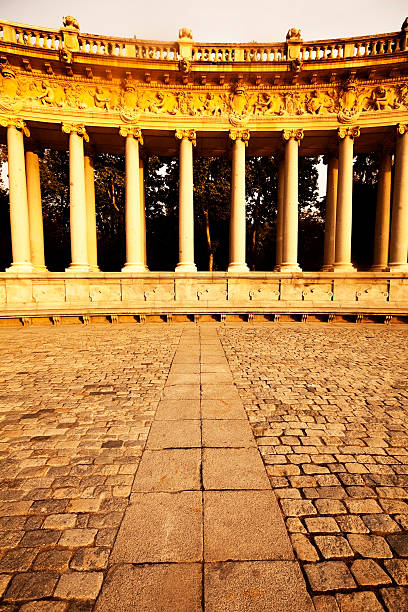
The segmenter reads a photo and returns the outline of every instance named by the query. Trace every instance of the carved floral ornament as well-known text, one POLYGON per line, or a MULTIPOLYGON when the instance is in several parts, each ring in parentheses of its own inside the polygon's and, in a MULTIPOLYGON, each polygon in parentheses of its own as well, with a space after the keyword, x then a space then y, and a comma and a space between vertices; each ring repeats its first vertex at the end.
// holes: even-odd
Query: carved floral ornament
POLYGON ((408 133, 408 124, 399 123, 397 126, 397 134, 402 136, 408 133))
POLYGON ((250 136, 250 131, 246 129, 242 130, 230 130, 229 135, 230 139, 233 141, 242 140, 245 144, 245 146, 248 146, 248 144, 250 136))
POLYGON ((19 118, 13 117, 0 117, 0 126, 8 128, 9 127, 14 127, 18 130, 22 132, 26 137, 30 137, 30 132, 24 120, 19 118))
POLYGON ((142 131, 139 127, 133 126, 120 126, 119 131, 119 133, 123 138, 132 137, 139 142, 139 144, 143 145, 143 140, 142 131))
POLYGON ((126 78, 120 83, 105 82, 89 83, 48 75, 38 75, 23 73, 5 63, 0 68, 0 110, 19 112, 25 107, 42 106, 50 111, 62 108, 96 112, 103 114, 111 112, 118 114, 123 121, 134 125, 142 115, 213 117, 223 118, 235 127, 243 126, 252 119, 277 119, 284 116, 321 116, 337 118, 340 123, 347 124, 355 122, 358 117, 366 113, 372 113, 408 110, 408 80, 401 78, 397 81, 378 83, 365 82, 350 78, 342 84, 284 87, 249 87, 240 82, 229 87, 209 88, 176 87, 172 88, 147 87, 131 78, 126 78))
POLYGON ((282 132, 282 137, 284 141, 289 141, 287 140, 293 139, 297 141, 299 145, 300 144, 300 140, 303 139, 304 133, 302 129, 284 129, 282 132))
POLYGON ((196 131, 192 129, 176 129, 175 132, 175 137, 180 140, 186 139, 192 142, 193 146, 196 146, 196 131))
POLYGON ((358 126, 354 126, 352 127, 340 127, 338 130, 338 137, 341 139, 348 137, 353 140, 359 137, 360 135, 360 127, 358 126))
POLYGON ((83 124, 79 124, 63 123, 62 125, 62 129, 63 133, 69 134, 69 135, 73 133, 83 138, 85 142, 89 142, 89 137, 83 124))

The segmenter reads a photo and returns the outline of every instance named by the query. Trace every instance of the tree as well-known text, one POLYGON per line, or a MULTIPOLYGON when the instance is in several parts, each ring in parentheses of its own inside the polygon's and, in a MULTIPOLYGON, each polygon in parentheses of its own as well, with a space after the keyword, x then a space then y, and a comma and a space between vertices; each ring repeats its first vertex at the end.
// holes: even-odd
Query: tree
POLYGON ((376 154, 358 154, 355 159, 353 170, 354 170, 353 185, 352 246, 352 260, 355 266, 360 269, 369 269, 372 264, 372 260, 374 245, 374 236, 376 203, 378 172, 378 162, 376 154))

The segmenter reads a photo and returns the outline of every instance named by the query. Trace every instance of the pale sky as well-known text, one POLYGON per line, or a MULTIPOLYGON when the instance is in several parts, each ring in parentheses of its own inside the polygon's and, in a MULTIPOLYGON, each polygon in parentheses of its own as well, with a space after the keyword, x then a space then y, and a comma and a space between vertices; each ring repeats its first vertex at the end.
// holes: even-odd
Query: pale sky
POLYGON ((93 34, 101 34, 159 40, 177 40, 179 27, 188 27, 192 29, 195 40, 203 42, 272 42, 283 41, 290 26, 300 28, 304 40, 382 33, 398 31, 403 21, 408 15, 408 4, 406 0, 239 0, 23 0, 0 0, 0 18, 36 26, 43 26, 58 29, 62 24, 62 16, 69 14, 77 18, 82 32, 93 34))

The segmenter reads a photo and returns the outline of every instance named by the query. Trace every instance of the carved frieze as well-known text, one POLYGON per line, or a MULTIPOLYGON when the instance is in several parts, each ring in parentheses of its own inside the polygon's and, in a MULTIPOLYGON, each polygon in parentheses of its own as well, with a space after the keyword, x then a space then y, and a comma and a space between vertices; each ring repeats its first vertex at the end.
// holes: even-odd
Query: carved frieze
POLYGON ((156 84, 139 82, 129 77, 120 82, 105 81, 91 82, 45 74, 24 73, 5 64, 0 67, 0 111, 18 112, 25 108, 45 107, 50 110, 64 109, 105 114, 114 112, 125 123, 137 123, 142 115, 150 115, 222 118, 234 127, 245 127, 250 121, 295 116, 305 116, 331 117, 343 124, 352 124, 364 113, 379 113, 408 110, 408 80, 402 78, 381 82, 358 81, 352 77, 342 84, 315 84, 311 85, 250 87, 240 81, 231 86, 209 87, 189 85, 185 87, 181 85, 160 87, 156 84))

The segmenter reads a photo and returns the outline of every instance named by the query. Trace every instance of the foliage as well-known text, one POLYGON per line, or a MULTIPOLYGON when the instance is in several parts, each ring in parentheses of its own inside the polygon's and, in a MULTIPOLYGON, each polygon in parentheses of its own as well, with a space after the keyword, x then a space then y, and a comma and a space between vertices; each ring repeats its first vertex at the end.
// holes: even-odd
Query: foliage
MULTIPOLYGON (((194 160, 195 251, 198 269, 226 270, 228 264, 231 161, 225 157, 201 157, 194 160)), ((145 160, 145 189, 148 263, 151 270, 173 270, 178 260, 178 190, 179 170, 178 159, 151 156, 145 160)), ((278 175, 278 160, 276 156, 246 158, 246 177, 247 253, 250 267, 254 270, 272 270, 275 264, 275 257, 278 175)), ((125 260, 125 160, 123 155, 97 154, 94 161, 99 263, 102 270, 120 270, 125 260)), ((69 210, 69 161, 67 152, 45 151, 40 160, 45 242, 46 263, 50 270, 64 270, 70 263, 69 210)), ((304 269, 319 269, 323 255, 324 200, 319 201, 317 187, 317 157, 299 157, 299 262, 304 269)), ((2 227, 4 232, 2 259, 10 261, 7 224, 8 210, 2 227)), ((367 181, 373 166, 357 166, 362 181, 367 181)), ((1 215, 6 211, 6 190, 0 186, 1 215)))

